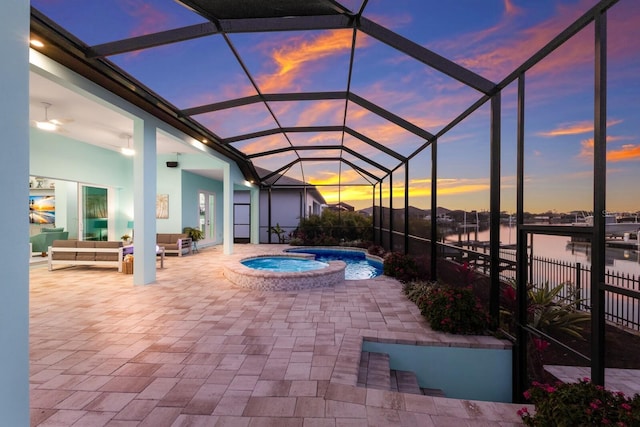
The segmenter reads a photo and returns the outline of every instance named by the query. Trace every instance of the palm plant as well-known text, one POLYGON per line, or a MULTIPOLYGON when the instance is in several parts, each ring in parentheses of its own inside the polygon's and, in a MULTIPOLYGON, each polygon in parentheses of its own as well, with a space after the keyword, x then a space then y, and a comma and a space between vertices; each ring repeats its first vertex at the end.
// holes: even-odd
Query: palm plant
MULTIPOLYGON (((535 287, 530 284, 527 288, 527 299, 528 325, 542 332, 547 333, 561 332, 581 339, 582 324, 590 319, 590 314, 575 309, 582 301, 579 297, 579 292, 568 283, 563 283, 552 287, 547 281, 543 286, 535 287), (565 296, 560 295, 565 289, 565 296)), ((510 281, 503 291, 503 300, 500 312, 504 319, 512 320, 515 307, 516 285, 515 281, 510 281)))
POLYGON ((280 227, 279 223, 277 223, 275 227, 271 227, 270 229, 270 233, 272 234, 276 234, 278 237, 278 242, 281 243, 285 243, 285 238, 284 233, 285 235, 285 230, 280 227))
MULTIPOLYGON (((543 286, 537 287, 528 284, 527 295, 527 322, 529 326, 543 334, 550 335, 561 333, 580 339, 585 339, 582 335, 582 324, 590 320, 590 314, 576 309, 580 304, 579 292, 568 283, 562 283, 556 286, 551 286, 547 281, 543 286)), ((543 359, 543 353, 550 343, 540 336, 533 336, 528 345, 529 360, 532 377, 539 380, 543 379, 544 364, 543 359)), ((515 281, 511 281, 503 293, 503 297, 506 307, 501 308, 501 314, 506 321, 506 327, 514 321, 512 310, 515 305, 515 281)))
POLYGON ((187 234, 192 240, 192 241, 196 242, 200 240, 204 237, 204 234, 202 230, 198 228, 186 227, 182 231, 187 234))
POLYGON ((546 333, 562 332, 580 339, 582 339, 581 333, 582 329, 581 324, 590 319, 590 314, 576 310, 576 302, 578 302, 578 292, 568 284, 560 284, 552 288, 547 281, 544 286, 537 288, 530 288, 528 292, 528 311, 530 315, 530 325, 534 328, 546 333), (561 292, 568 287, 568 291, 564 297, 560 296, 561 292))

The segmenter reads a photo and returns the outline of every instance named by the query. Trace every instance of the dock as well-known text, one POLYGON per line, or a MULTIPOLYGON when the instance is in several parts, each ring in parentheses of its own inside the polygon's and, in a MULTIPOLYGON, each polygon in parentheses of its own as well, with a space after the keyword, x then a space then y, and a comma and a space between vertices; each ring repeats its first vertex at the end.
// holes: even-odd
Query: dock
MULTIPOLYGON (((640 250, 640 242, 635 238, 618 238, 607 237, 605 240, 605 246, 607 247, 623 249, 631 250, 636 249, 640 250)), ((591 242, 587 240, 577 239, 572 238, 569 244, 575 246, 587 246, 591 244, 591 242)))
POLYGON ((640 243, 636 240, 609 239, 605 239, 605 243, 607 247, 626 249, 640 249, 640 243))
MULTIPOLYGON (((454 246, 466 247, 479 248, 485 249, 490 247, 490 241, 467 240, 465 241, 451 241, 445 242, 454 246)), ((517 246, 515 243, 511 244, 504 244, 500 243, 500 249, 510 249, 515 250, 517 246)))
MULTIPOLYGON (((607 247, 632 250, 636 249, 640 251, 640 242, 634 239, 627 240, 612 238, 605 239, 605 244, 607 247)), ((491 246, 489 241, 466 240, 464 241, 446 242, 454 246, 470 248, 474 250, 479 249, 487 249, 491 246)), ((569 242, 570 245, 578 247, 583 246, 590 246, 591 242, 577 240, 569 242)), ((499 249, 516 250, 517 246, 515 243, 511 244, 501 244, 499 245, 499 249)))

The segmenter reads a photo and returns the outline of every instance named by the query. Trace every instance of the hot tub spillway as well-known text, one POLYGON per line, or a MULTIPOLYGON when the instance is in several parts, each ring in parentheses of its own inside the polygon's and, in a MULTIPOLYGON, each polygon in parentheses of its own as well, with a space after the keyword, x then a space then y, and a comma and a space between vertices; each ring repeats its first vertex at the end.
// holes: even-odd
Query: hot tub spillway
POLYGON ((243 262, 261 258, 295 258, 301 260, 313 261, 314 256, 294 256, 290 254, 284 255, 270 255, 262 257, 248 257, 224 266, 224 276, 233 283, 244 288, 259 290, 297 290, 333 286, 344 281, 346 264, 342 261, 330 261, 326 267, 305 271, 278 271, 260 270, 248 267, 243 262))

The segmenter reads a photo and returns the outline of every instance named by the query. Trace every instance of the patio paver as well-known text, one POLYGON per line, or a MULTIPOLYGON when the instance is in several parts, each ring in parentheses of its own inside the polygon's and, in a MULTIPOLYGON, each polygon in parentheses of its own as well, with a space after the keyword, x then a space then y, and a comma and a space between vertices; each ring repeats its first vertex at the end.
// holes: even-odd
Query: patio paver
POLYGON ((93 267, 62 268, 49 273, 45 265, 33 265, 30 270, 31 421, 33 426, 60 425, 246 426, 250 425, 341 426, 379 425, 420 426, 464 425, 506 426, 520 423, 516 411, 523 405, 438 398, 356 387, 362 338, 386 342, 435 342, 468 346, 477 341, 472 337, 447 336, 431 331, 414 304, 406 299, 397 280, 384 277, 306 290, 265 292, 239 288, 223 278, 223 265, 244 256, 268 252, 279 252, 285 245, 235 245, 236 255, 223 256, 221 247, 201 248, 197 255, 165 258, 165 269, 158 269, 156 284, 133 287, 132 276, 118 273, 113 269, 93 267))

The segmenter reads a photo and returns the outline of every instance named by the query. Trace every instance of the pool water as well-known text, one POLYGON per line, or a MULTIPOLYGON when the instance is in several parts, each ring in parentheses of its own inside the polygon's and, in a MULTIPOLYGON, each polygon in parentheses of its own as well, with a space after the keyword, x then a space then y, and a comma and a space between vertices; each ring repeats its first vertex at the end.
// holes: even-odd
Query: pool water
POLYGON ((288 257, 261 257, 242 261, 241 263, 246 266, 253 269, 280 272, 299 272, 316 270, 324 268, 329 265, 325 262, 321 262, 316 260, 288 257))
POLYGON ((367 258, 364 252, 352 250, 325 249, 311 248, 302 248, 298 249, 290 249, 286 252, 306 253, 315 254, 315 261, 327 262, 336 260, 340 260, 346 262, 345 276, 345 280, 360 280, 372 278, 382 274, 383 267, 381 263, 367 258))
POLYGON ((498 402, 512 402, 512 353, 510 348, 483 348, 425 345, 414 345, 391 343, 372 342, 364 340, 362 347, 362 351, 385 353, 389 355, 390 369, 415 372, 420 387, 440 389, 450 398, 498 402))

